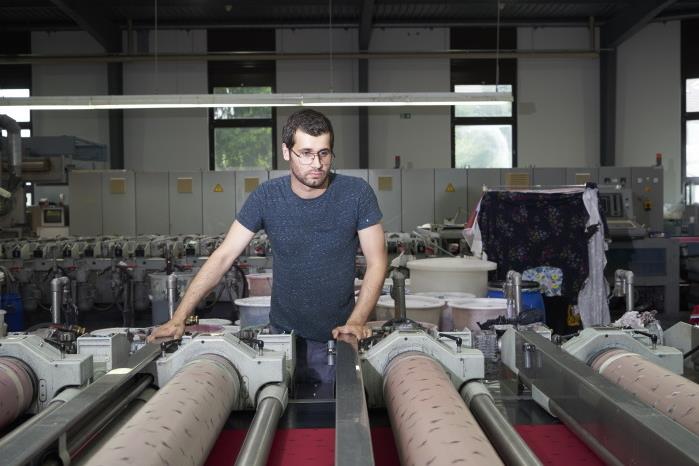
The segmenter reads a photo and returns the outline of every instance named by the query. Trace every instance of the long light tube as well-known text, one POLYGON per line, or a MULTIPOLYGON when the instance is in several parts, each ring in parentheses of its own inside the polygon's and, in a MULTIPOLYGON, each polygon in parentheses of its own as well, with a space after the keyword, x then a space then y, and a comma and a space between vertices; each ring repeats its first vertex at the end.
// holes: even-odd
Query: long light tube
POLYGON ((98 110, 123 109, 188 108, 247 107, 281 107, 304 106, 322 107, 373 106, 449 106, 475 104, 479 105, 512 101, 512 95, 508 92, 478 93, 425 92, 407 93, 324 93, 302 94, 196 94, 174 95, 121 95, 0 97, 0 113, 10 110, 98 110))

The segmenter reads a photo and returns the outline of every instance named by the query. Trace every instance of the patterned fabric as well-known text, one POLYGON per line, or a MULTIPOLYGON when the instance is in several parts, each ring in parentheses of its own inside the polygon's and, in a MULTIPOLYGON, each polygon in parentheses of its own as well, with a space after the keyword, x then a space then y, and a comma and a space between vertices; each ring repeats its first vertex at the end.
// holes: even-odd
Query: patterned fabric
POLYGON ((544 266, 526 270, 522 273, 522 281, 533 281, 539 283, 541 293, 545 296, 551 297, 554 296, 561 296, 561 292, 563 279, 563 274, 560 268, 544 266))
POLYGON ((478 223, 482 235, 483 247, 488 259, 497 263, 496 278, 504 281, 508 270, 521 271, 542 266, 559 268, 565 278, 561 285, 561 294, 570 299, 573 304, 577 303, 578 294, 588 274, 588 251, 587 244, 589 235, 586 231, 586 223, 589 217, 583 201, 582 193, 556 193, 492 191, 485 193, 481 201, 478 223))

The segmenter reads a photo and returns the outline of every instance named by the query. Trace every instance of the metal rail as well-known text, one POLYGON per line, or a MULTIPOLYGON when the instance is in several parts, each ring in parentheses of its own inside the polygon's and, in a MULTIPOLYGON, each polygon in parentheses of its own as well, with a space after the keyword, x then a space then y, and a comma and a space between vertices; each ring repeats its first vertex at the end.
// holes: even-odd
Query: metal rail
POLYGON ((520 380, 531 389, 536 401, 567 425, 608 464, 655 465, 659 464, 686 465, 696 465, 699 457, 699 444, 695 435, 657 410, 630 396, 628 392, 596 373, 588 366, 533 331, 516 331, 516 364, 520 380))
POLYGON ((369 420, 360 363, 357 346, 357 339, 353 336, 342 335, 337 339, 336 352, 336 404, 335 466, 374 466, 374 459, 369 420))
POLYGON ((0 457, 4 466, 17 466, 26 464, 57 441, 65 443, 65 436, 70 429, 77 425, 80 420, 103 407, 112 400, 129 391, 132 380, 144 367, 160 355, 160 345, 152 343, 147 345, 132 355, 126 367, 109 372, 87 387, 77 396, 53 411, 42 419, 12 438, 12 442, 0 441, 0 457))

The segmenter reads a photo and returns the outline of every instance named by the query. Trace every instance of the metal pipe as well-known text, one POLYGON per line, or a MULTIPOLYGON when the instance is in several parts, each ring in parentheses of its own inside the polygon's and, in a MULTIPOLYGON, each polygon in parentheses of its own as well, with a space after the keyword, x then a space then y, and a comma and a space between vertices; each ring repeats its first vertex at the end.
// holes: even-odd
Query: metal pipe
POLYGON ((466 384, 461 388, 460 394, 500 456, 507 465, 518 466, 538 466, 542 464, 521 437, 494 404, 492 396, 488 390, 482 383, 474 381, 466 384))
POLYGON ((80 454, 89 442, 108 424, 116 417, 153 382, 153 377, 149 374, 144 374, 139 381, 135 382, 132 388, 110 406, 100 412, 99 415, 91 418, 87 425, 81 428, 75 433, 70 435, 68 446, 70 457, 73 458, 80 454))
MULTIPOLYGON (((420 52, 339 52, 332 55, 338 59, 480 59, 547 58, 555 59, 568 58, 594 59, 599 57, 599 50, 576 50, 564 49, 562 50, 503 50, 499 52, 490 50, 471 50, 420 52)), ((245 61, 249 60, 262 61, 301 60, 327 60, 327 53, 287 53, 265 52, 209 52, 211 53, 179 54, 157 54, 158 60, 164 62, 209 61, 245 61)), ((20 55, 0 55, 0 65, 80 63, 126 63, 151 62, 156 57, 152 54, 128 54, 90 55, 20 55)))
POLYGON ((35 385, 33 381, 35 377, 30 367, 18 359, 10 357, 0 357, 0 430, 4 427, 12 422, 28 409, 35 397, 35 385))
POLYGON ((401 464, 427 464, 442 465, 446 464, 497 465, 503 463, 460 396, 440 364, 425 354, 417 352, 407 352, 394 357, 385 368, 383 382, 383 393, 401 462, 401 464))
POLYGON ((267 385, 261 391, 256 412, 235 463, 238 466, 266 466, 269 454, 279 420, 286 408, 287 394, 287 383, 267 385))
POLYGON ((405 300, 405 276, 401 271, 393 270, 391 274, 393 282, 393 287, 391 291, 391 294, 394 300, 394 319, 406 320, 407 316, 407 312, 405 300))
POLYGON ((76 396, 81 390, 77 388, 67 388, 62 391, 51 401, 49 405, 40 412, 36 414, 16 428, 1 438, 0 445, 0 450, 2 450, 2 446, 14 441, 35 425, 41 422, 54 411, 68 401, 76 396))
POLYGON ((107 425, 97 438, 93 439, 80 453, 78 457, 72 459, 72 464, 79 465, 84 464, 112 438, 157 392, 157 390, 149 387, 142 391, 118 416, 115 420, 107 425))
POLYGON ((611 381, 622 387, 641 400, 677 422, 698 436, 699 433, 699 385, 652 362, 635 353, 620 349, 613 349, 605 352, 596 357, 590 364, 593 369, 611 381))
POLYGON ((181 368, 173 378, 116 434, 85 464, 92 465, 139 464, 181 464, 200 465, 204 463, 239 395, 241 386, 238 374, 230 362, 221 356, 210 354, 191 361, 181 368))
POLYGON ((52 324, 61 324, 61 313, 63 305, 64 292, 70 281, 68 277, 64 276, 60 277, 57 277, 51 280, 50 284, 51 296, 51 306, 52 324))
POLYGON ((167 296, 168 306, 169 318, 172 319, 175 311, 177 292, 177 275, 174 273, 172 273, 167 276, 166 288, 167 286, 167 296))
POLYGON ((626 311, 630 312, 634 310, 634 272, 627 270, 624 274, 624 291, 625 295, 626 311))
POLYGON ((504 288, 505 287, 504 293, 507 299, 508 304, 507 307, 507 319, 517 319, 521 312, 522 307, 521 302, 521 292, 522 282, 521 273, 511 270, 507 272, 504 288))
POLYGON ((0 128, 5 129, 7 132, 8 147, 10 155, 10 163, 12 167, 12 171, 17 178, 21 177, 22 169, 21 133, 21 129, 18 123, 12 118, 4 114, 0 114, 0 128))

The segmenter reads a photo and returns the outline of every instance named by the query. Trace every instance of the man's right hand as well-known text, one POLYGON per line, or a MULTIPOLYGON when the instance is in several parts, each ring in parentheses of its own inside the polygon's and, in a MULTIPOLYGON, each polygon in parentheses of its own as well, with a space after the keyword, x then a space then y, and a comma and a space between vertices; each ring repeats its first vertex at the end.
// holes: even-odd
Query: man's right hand
POLYGON ((167 338, 176 339, 181 338, 185 330, 185 326, 184 322, 177 320, 171 320, 158 327, 148 336, 147 341, 148 343, 152 342, 157 339, 167 338))

